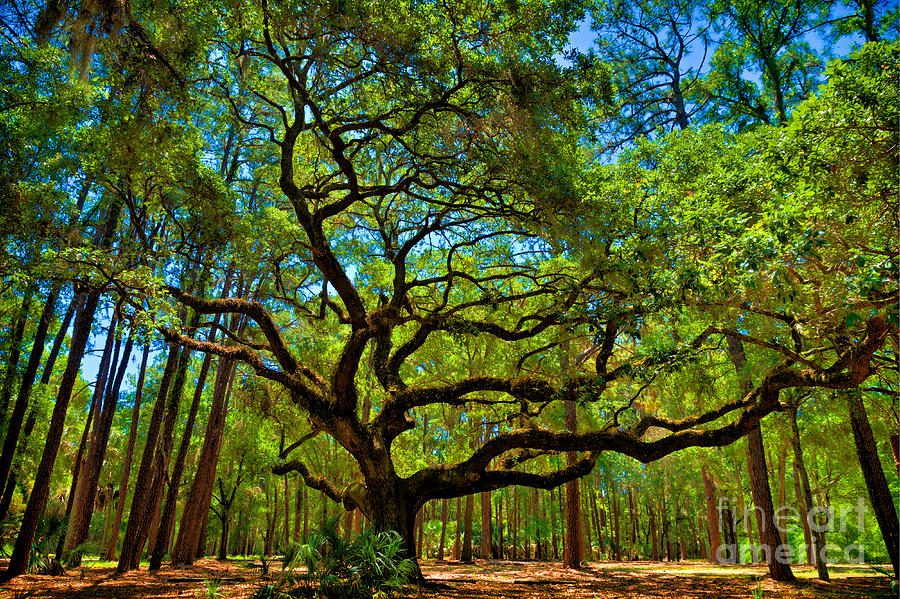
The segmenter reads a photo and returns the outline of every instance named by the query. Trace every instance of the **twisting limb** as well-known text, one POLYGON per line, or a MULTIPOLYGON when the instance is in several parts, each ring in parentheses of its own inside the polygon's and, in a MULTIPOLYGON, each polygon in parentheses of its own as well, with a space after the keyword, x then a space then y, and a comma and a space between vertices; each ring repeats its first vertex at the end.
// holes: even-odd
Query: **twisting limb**
POLYGON ((343 493, 339 490, 328 480, 322 476, 314 476, 303 462, 295 459, 275 466, 272 469, 273 474, 281 476, 290 472, 298 472, 304 480, 306 485, 323 493, 335 502, 343 503, 344 499, 343 493))

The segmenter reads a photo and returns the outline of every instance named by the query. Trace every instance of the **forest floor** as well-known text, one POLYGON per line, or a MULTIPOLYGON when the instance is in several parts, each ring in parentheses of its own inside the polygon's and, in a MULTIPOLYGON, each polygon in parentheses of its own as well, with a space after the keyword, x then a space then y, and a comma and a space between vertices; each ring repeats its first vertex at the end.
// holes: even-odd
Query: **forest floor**
MULTIPOLYGON (((716 599, 753 597, 761 586, 763 597, 770 599, 819 599, 896 597, 886 576, 864 566, 836 566, 831 569, 832 580, 826 583, 816 580, 814 568, 794 566, 797 583, 778 583, 767 579, 764 567, 748 566, 714 566, 701 562, 664 563, 660 562, 594 562, 582 570, 566 570, 557 563, 482 561, 471 564, 422 562, 423 573, 431 585, 424 589, 410 589, 404 596, 410 599, 482 599, 544 599, 693 598, 716 599)), ((80 569, 68 571, 65 576, 24 575, 0 586, 0 599, 25 598, 91 599, 98 598, 167 598, 209 597, 205 581, 221 579, 220 598, 249 599, 258 587, 272 580, 277 564, 266 578, 250 562, 238 560, 223 562, 205 558, 189 568, 165 569, 152 573, 144 569, 117 576, 114 563, 87 563, 80 569)))

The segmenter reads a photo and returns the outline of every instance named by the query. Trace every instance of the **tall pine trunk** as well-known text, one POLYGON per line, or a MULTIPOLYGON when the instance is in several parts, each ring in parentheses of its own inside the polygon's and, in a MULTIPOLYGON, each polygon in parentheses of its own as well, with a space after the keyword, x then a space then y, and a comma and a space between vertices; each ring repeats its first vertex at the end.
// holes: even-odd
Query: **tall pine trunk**
MULTIPOLYGON (((153 548, 149 566, 152 571, 161 567, 163 557, 169 546, 169 540, 174 528, 175 515, 178 493, 195 420, 212 359, 211 354, 205 354, 198 377, 182 438, 176 458, 166 496, 160 522, 160 529, 163 534, 157 534, 156 541, 153 548)), ((213 323, 218 324, 218 315, 213 323)), ((214 333, 209 341, 214 341, 214 333)))
POLYGON ((141 552, 153 519, 152 506, 148 505, 152 500, 151 489, 154 479, 155 455, 159 439, 165 407, 171 381, 178 363, 179 347, 170 344, 166 363, 146 435, 145 445, 135 484, 135 490, 132 500, 117 571, 124 572, 138 568, 141 552))
POLYGON ((889 487, 878 455, 874 437, 859 389, 852 389, 844 392, 848 408, 858 458, 872 506, 893 567, 894 577, 900 579, 900 565, 898 565, 898 554, 900 543, 900 526, 892 494, 889 487))
POLYGON ((208 517, 212 498, 216 468, 223 438, 227 409, 228 392, 234 372, 234 363, 226 358, 220 358, 213 393, 212 405, 194 479, 186 501, 176 541, 172 551, 172 564, 191 564, 197 558, 197 549, 205 530, 201 523, 208 517))
MULTIPOLYGON (((807 517, 813 506, 813 497, 803 456, 797 419, 797 408, 789 409, 789 415, 792 429, 791 444, 794 455, 794 464, 796 471, 799 475, 802 492, 802 508, 801 513, 804 520, 804 528, 809 528, 807 517)), ((822 527, 817 527, 810 533, 812 545, 811 553, 817 566, 818 577, 822 580, 830 580, 825 559, 825 552, 821 550, 826 546, 822 527)))
MULTIPOLYGON (((87 456, 75 492, 75 498, 67 532, 65 549, 71 551, 83 542, 87 541, 102 467, 111 431, 121 385, 130 357, 133 345, 133 337, 129 336, 124 349, 122 359, 114 376, 107 375, 108 381, 101 410, 95 420, 87 456)), ((109 371, 112 375, 118 354, 118 338, 109 371)), ((80 565, 80 556, 76 553, 71 561, 72 565, 80 565)))
POLYGON ((708 528, 709 554, 708 561, 711 563, 719 563, 719 548, 722 543, 720 532, 720 526, 715 487, 705 465, 701 469, 704 486, 708 528))
POLYGON ((18 362, 21 351, 31 303, 37 286, 37 282, 32 282, 26 289, 12 326, 12 333, 9 340, 10 347, 7 354, 5 375, 0 390, 0 430, 6 430, 9 434, 9 429, 6 425, 8 408, 15 382, 18 376, 18 362))
POLYGON ((104 558, 109 561, 115 560, 117 549, 119 532, 124 511, 130 476, 139 421, 140 411, 150 346, 148 342, 144 347, 139 373, 130 423, 129 437, 123 467, 123 471, 119 487, 119 496, 108 542, 104 558))
MULTIPOLYGON (((563 555, 563 568, 580 568, 584 555, 584 539, 581 518, 579 480, 575 479, 566 483, 565 488, 566 510, 566 522, 563 555)), ((565 423, 567 430, 573 433, 577 432, 576 408, 574 400, 565 400, 565 423)), ((577 452, 566 452, 566 466, 572 466, 577 460, 577 452)))
POLYGON ((490 492, 483 492, 478 495, 480 495, 481 515, 481 533, 480 556, 483 560, 491 557, 492 551, 492 518, 490 492))
MULTIPOLYGON (((11 472, 11 468, 22 429, 22 424, 29 404, 30 394, 37 376, 50 324, 55 313, 60 286, 56 284, 50 291, 46 300, 36 329, 31 351, 27 362, 9 421, 0 457, 0 488, 5 488, 11 472)), ((5 519, 9 504, 3 501, 0 507, 0 520, 5 519)))
POLYGON ((460 557, 460 561, 467 563, 472 562, 472 525, 474 506, 474 496, 470 494, 465 497, 464 531, 460 557))
MULTIPOLYGON (((775 526, 774 509, 768 478, 768 473, 761 429, 758 424, 748 434, 748 463, 750 475, 751 490, 756 508, 759 538, 764 551, 767 555, 770 576, 777 581, 793 581, 794 577, 789 564, 785 559, 778 559, 782 543, 779 532, 775 526)), ((753 387, 744 373, 746 359, 743 345, 738 338, 728 334, 726 339, 731 360, 741 380, 741 389, 745 396, 753 387)), ((777 391, 764 390, 760 401, 764 401, 768 395, 773 393, 777 395, 777 391)))
POLYGON ((442 560, 444 559, 444 555, 446 535, 448 515, 448 499, 443 497, 441 505, 441 532, 439 541, 437 559, 442 560))
POLYGON ((38 520, 44 511, 50 495, 50 479, 61 442, 65 419, 74 386, 77 380, 83 355, 100 295, 98 290, 87 291, 85 302, 76 318, 66 367, 61 380, 42 455, 36 474, 35 481, 25 509, 22 522, 6 572, 3 578, 7 579, 23 574, 27 569, 34 535, 38 526, 38 520))

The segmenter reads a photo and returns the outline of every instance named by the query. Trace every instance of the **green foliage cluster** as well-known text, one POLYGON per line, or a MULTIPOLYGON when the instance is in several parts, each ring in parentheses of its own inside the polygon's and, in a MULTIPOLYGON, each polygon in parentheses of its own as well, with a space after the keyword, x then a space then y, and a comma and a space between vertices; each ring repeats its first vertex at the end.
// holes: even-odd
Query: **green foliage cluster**
POLYGON ((370 528, 346 538, 336 529, 337 518, 324 523, 311 537, 308 543, 290 545, 283 555, 281 570, 275 582, 263 585, 252 596, 257 599, 275 599, 301 597, 332 599, 354 599, 368 598, 387 599, 417 578, 418 569, 414 561, 403 556, 403 539, 394 531, 376 532, 370 528))

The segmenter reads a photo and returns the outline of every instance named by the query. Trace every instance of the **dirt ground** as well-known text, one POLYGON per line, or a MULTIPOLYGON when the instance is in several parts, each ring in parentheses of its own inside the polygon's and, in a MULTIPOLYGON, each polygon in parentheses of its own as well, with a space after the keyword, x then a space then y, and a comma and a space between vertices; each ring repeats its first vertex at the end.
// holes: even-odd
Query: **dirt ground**
MULTIPOLYGON (((597 562, 580 571, 562 569, 559 564, 479 561, 472 565, 426 562, 421 567, 430 588, 409 590, 405 595, 411 599, 482 599, 618 599, 667 598, 690 599, 749 598, 761 584, 764 597, 769 599, 858 598, 895 597, 888 578, 864 567, 835 567, 832 582, 824 583, 813 578, 814 572, 807 567, 794 567, 799 582, 790 584, 768 581, 763 567, 713 566, 698 562, 676 564, 641 562, 615 563, 597 562)), ((207 597, 204 580, 219 579, 223 581, 219 589, 223 597, 231 599, 248 599, 257 587, 267 581, 259 571, 244 562, 223 562, 207 559, 183 569, 165 569, 152 573, 144 569, 117 576, 113 567, 87 566, 58 577, 26 575, 0 586, 0 599, 48 598, 73 599, 116 598, 170 598, 207 597)))

